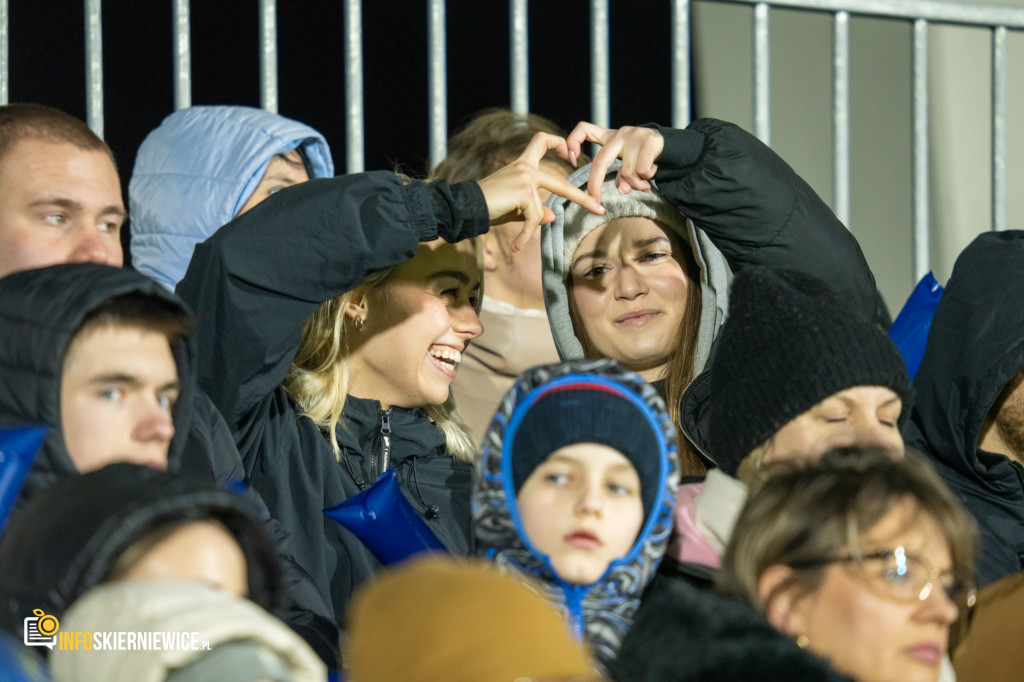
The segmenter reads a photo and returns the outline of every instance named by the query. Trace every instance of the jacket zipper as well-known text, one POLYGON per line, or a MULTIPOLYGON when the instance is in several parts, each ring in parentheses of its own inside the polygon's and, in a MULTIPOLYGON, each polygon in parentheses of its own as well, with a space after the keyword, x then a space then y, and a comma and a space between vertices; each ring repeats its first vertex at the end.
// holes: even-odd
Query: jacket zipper
POLYGON ((381 412, 381 424, 380 428, 381 444, 378 461, 379 465, 378 470, 377 479, 386 472, 390 463, 391 441, 391 431, 390 418, 393 407, 381 412))

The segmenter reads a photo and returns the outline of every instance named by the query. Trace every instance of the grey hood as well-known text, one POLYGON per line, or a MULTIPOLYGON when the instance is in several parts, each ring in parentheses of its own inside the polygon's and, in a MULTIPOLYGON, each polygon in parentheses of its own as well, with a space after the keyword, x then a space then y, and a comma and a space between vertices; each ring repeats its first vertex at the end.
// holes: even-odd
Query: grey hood
MULTIPOLYGON (((584 216, 585 210, 558 195, 552 195, 547 204, 555 214, 555 220, 541 229, 544 295, 550 326, 560 356, 564 361, 584 358, 582 346, 574 331, 569 311, 568 284, 572 254, 582 238, 594 228, 615 218, 639 215, 653 218, 673 228, 692 249, 694 258, 700 270, 699 282, 701 290, 702 310, 694 370, 700 372, 707 362, 713 341, 726 316, 728 301, 728 287, 731 271, 724 256, 707 235, 661 196, 653 180, 651 193, 641 193, 635 190, 628 195, 620 194, 614 183, 614 176, 621 164, 617 161, 609 168, 602 191, 602 202, 607 212, 601 216, 584 216)), ((587 165, 570 175, 567 181, 586 190, 591 166, 587 165)))

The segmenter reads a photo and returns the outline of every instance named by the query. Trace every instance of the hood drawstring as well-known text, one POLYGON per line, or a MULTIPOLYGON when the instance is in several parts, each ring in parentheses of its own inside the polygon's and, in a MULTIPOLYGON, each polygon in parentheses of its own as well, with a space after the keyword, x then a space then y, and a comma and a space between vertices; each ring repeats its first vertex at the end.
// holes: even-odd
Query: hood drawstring
POLYGON ((419 486, 416 464, 418 458, 413 456, 412 460, 410 480, 410 491, 415 499, 426 508, 424 513, 424 517, 429 520, 439 519, 440 515, 440 507, 436 504, 428 504, 423 496, 419 486))
POLYGON ((345 467, 349 475, 361 491, 366 490, 368 486, 364 478, 356 473, 348 457, 348 449, 343 445, 339 443, 341 453, 340 456, 340 460, 345 467))

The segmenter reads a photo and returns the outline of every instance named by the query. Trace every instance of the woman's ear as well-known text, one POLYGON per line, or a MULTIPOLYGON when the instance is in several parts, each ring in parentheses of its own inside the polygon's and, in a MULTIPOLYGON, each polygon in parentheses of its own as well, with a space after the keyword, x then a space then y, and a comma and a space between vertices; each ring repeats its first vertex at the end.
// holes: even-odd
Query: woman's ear
POLYGON ((353 290, 350 298, 345 307, 344 314, 360 326, 365 320, 368 314, 368 299, 365 288, 360 287, 353 290))
POLYGON ((493 229, 481 235, 480 239, 482 255, 482 266, 485 272, 494 272, 497 268, 497 255, 500 251, 500 246, 498 242, 498 230, 493 229))
POLYGON ((804 615, 801 605, 804 600, 799 599, 800 590, 793 580, 793 569, 787 566, 778 564, 770 566, 763 571, 758 581, 758 599, 766 618, 773 627, 781 632, 796 636, 804 633, 805 629, 804 615))

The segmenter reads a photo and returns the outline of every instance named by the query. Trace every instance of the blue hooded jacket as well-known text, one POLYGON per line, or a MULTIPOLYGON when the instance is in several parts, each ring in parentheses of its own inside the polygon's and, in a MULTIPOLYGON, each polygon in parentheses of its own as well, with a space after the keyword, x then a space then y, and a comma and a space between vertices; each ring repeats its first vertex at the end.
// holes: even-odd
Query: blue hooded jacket
MULTIPOLYGON (((564 612, 575 635, 588 643, 602 667, 614 661, 623 637, 631 626, 645 588, 653 578, 667 546, 672 525, 674 504, 679 478, 675 430, 661 398, 650 384, 610 359, 572 361, 558 365, 539 366, 525 372, 504 397, 485 436, 475 473, 473 500, 474 530, 478 551, 504 569, 535 578, 545 597, 564 612), (516 504, 511 441, 515 431, 531 407, 535 395, 550 385, 581 381, 614 386, 617 392, 628 394, 638 407, 642 405, 646 423, 633 425, 631 433, 649 429, 658 445, 649 455, 655 465, 651 506, 633 546, 624 557, 614 560, 598 581, 588 585, 569 584, 554 571, 549 557, 539 552, 528 539, 516 504)), ((564 415, 567 420, 575 419, 572 414, 564 415)))
POLYGON ((330 150, 324 137, 313 128, 288 118, 256 108, 236 106, 196 106, 172 113, 146 137, 139 149, 129 186, 129 199, 132 266, 172 291, 184 275, 196 244, 206 239, 235 216, 258 185, 272 157, 299 148, 303 153, 310 178, 333 177, 334 168, 330 150))

